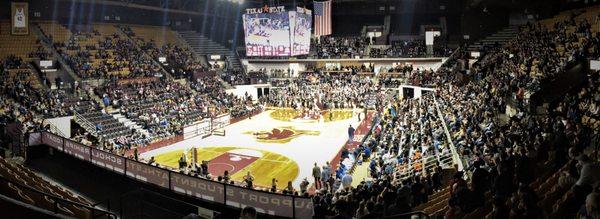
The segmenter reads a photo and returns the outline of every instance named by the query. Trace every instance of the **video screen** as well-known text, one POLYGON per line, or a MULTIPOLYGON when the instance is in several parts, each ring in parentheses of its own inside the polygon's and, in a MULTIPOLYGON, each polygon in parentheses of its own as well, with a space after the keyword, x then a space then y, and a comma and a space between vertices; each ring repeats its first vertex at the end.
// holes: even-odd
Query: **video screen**
POLYGON ((243 14, 243 21, 245 37, 246 52, 247 56, 291 56, 290 29, 289 12, 281 12, 279 13, 269 13, 247 14, 243 14))
POLYGON ((295 13, 295 18, 293 27, 292 46, 292 56, 309 54, 310 46, 311 30, 312 22, 312 18, 311 14, 299 13, 295 13))

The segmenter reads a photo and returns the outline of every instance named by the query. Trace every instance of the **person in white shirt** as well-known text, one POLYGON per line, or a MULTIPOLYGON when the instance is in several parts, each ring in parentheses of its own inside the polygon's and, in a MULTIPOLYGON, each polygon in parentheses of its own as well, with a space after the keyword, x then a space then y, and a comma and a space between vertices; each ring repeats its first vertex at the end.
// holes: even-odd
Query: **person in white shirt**
POLYGON ((580 177, 572 188, 573 195, 575 200, 581 203, 577 204, 582 204, 588 194, 593 191, 594 186, 596 186, 599 181, 600 175, 600 166, 592 161, 587 155, 583 154, 577 157, 579 170, 580 172, 580 177))
POLYGON ((592 161, 587 155, 581 155, 577 157, 578 161, 578 165, 581 166, 580 175, 579 179, 577 180, 576 185, 581 186, 589 186, 593 187, 599 180, 600 176, 600 166, 592 161))
POLYGON ((353 186, 351 185, 353 180, 351 174, 347 173, 342 177, 342 182, 343 188, 350 188, 353 186))

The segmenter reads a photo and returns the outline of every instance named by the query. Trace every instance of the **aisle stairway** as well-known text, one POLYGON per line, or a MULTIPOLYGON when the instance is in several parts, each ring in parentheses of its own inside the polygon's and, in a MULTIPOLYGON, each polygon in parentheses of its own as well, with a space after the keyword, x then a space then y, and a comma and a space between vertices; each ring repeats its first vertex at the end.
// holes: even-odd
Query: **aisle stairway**
POLYGON ((352 173, 352 178, 354 179, 352 183, 352 186, 355 187, 359 185, 363 181, 370 179, 369 168, 368 161, 367 163, 363 162, 361 165, 357 164, 353 172, 352 173))
POLYGON ((125 126, 134 130, 145 135, 146 136, 150 136, 150 134, 147 130, 140 126, 136 123, 130 120, 123 115, 117 112, 111 113, 111 115, 120 122, 124 124, 125 126))
POLYGON ((493 46, 497 43, 497 44, 501 46, 505 44, 512 39, 518 34, 519 28, 518 26, 509 26, 499 31, 476 42, 472 44, 468 47, 468 51, 481 51, 483 48, 493 46))
POLYGON ((76 113, 73 120, 89 133, 93 135, 94 137, 104 139, 113 139, 118 138, 122 136, 127 136, 132 133, 132 129, 119 120, 111 114, 106 114, 101 112, 95 111, 97 112, 90 112, 82 114, 76 113), (101 126, 101 130, 97 129, 99 123, 101 126))
POLYGON ((201 34, 194 31, 182 31, 177 33, 181 36, 193 50, 196 54, 201 56, 220 55, 225 56, 229 60, 229 64, 232 69, 241 69, 242 67, 241 63, 237 56, 236 56, 235 52, 201 34))
POLYGON ((62 67, 55 72, 49 78, 53 83, 53 78, 59 77, 65 82, 69 82, 68 84, 73 81, 81 81, 81 79, 75 72, 67 63, 65 59, 60 55, 49 41, 42 32, 43 28, 48 28, 49 25, 54 25, 57 32, 56 33, 52 32, 56 38, 57 41, 64 42, 57 39, 69 38, 70 34, 64 27, 57 23, 40 23, 39 26, 34 24, 31 28, 32 32, 37 35, 38 39, 40 39, 40 44, 45 48, 52 53, 52 56, 60 65, 62 67), (59 30, 63 30, 64 33, 60 32, 64 35, 58 35, 59 30))

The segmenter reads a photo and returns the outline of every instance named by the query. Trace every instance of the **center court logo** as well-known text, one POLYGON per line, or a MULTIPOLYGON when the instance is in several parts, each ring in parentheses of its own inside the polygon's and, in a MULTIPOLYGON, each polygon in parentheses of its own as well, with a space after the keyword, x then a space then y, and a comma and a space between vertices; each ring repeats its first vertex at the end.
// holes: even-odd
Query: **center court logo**
POLYGON ((284 127, 274 128, 269 131, 252 131, 244 132, 244 134, 249 134, 254 135, 255 139, 259 142, 270 143, 287 143, 296 138, 302 135, 311 135, 315 136, 320 135, 320 131, 304 130, 298 130, 293 127, 289 126, 290 127, 284 127))

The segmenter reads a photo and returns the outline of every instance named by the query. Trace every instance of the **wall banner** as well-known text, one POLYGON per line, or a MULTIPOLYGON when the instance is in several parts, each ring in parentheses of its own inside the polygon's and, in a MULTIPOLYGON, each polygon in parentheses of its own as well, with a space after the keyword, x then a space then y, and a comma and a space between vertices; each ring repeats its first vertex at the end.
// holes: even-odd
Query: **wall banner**
POLYGON ((24 2, 12 2, 11 5, 11 34, 14 35, 28 35, 29 33, 29 26, 28 7, 28 3, 24 2))

